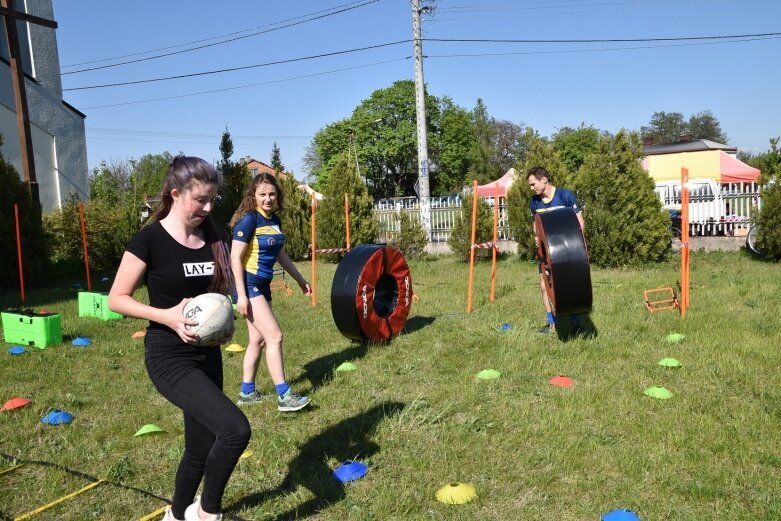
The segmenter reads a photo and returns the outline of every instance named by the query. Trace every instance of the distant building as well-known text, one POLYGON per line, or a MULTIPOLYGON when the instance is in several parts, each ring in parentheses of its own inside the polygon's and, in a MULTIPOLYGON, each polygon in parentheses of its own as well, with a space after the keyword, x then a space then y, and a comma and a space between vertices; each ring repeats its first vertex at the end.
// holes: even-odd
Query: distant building
POLYGON ((737 147, 723 144, 704 139, 695 139, 691 134, 681 135, 677 142, 666 144, 660 144, 656 145, 648 144, 644 145, 644 155, 648 156, 653 155, 667 154, 687 152, 695 152, 719 150, 723 151, 727 154, 737 156, 737 147))
MULTIPOLYGON (((63 200, 74 194, 80 199, 86 200, 89 196, 89 178, 84 120, 86 116, 63 100, 58 51, 55 29, 18 20, 17 25, 22 62, 25 76, 25 86, 31 127, 35 169, 42 209, 46 212, 60 208, 63 200)), ((2 156, 17 169, 21 179, 24 174, 18 130, 16 109, 5 27, 5 23, 0 23, 0 133, 3 137, 2 156)), ((10 3, 16 10, 45 19, 54 20, 52 0, 28 0, 23 2, 17 0, 10 3)))
POLYGON ((682 166, 688 168, 689 178, 712 179, 716 182, 724 184, 733 183, 752 183, 758 180, 761 171, 738 160, 736 156, 738 148, 703 139, 694 139, 689 134, 680 138, 678 142, 668 144, 644 146, 644 157, 642 163, 643 167, 656 182, 671 180, 680 180, 682 166))
MULTIPOLYGON (((247 167, 250 173, 252 178, 256 177, 259 173, 265 173, 276 176, 276 171, 270 166, 261 161, 255 159, 250 156, 246 156, 238 161, 239 163, 247 167)), ((280 179, 286 179, 289 175, 281 172, 279 174, 280 179)))
MULTIPOLYGON (((280 172, 278 173, 270 166, 261 161, 255 159, 250 156, 246 156, 238 161, 239 163, 247 167, 250 172, 252 179, 261 173, 266 173, 278 177, 283 180, 291 176, 291 174, 280 172)), ((309 186, 305 184, 298 184, 298 188, 310 198, 314 193, 316 200, 322 200, 324 196, 321 193, 317 192, 309 186)))

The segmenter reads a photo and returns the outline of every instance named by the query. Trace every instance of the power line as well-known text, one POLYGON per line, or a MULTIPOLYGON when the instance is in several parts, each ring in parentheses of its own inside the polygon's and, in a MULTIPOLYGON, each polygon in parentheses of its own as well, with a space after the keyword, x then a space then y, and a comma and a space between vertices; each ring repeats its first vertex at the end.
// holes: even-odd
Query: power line
MULTIPOLYGON (((166 137, 196 138, 211 139, 217 139, 221 138, 222 134, 206 134, 190 133, 172 132, 145 130, 118 129, 102 127, 87 127, 87 131, 104 134, 166 137)), ((269 135, 252 136, 246 135, 232 135, 230 137, 238 139, 306 139, 312 136, 291 136, 269 135)))
MULTIPOLYGON (((578 44, 601 43, 626 43, 722 40, 726 43, 745 41, 749 39, 771 39, 781 36, 781 32, 766 33, 681 37, 639 38, 607 39, 469 39, 427 38, 421 39, 426 42, 449 43, 489 43, 512 44, 522 43, 529 44, 578 44)), ((270 62, 259 64, 179 75, 139 80, 70 88, 64 88, 63 91, 73 91, 122 86, 187 78, 249 69, 316 59, 393 46, 410 42, 410 40, 399 40, 365 47, 270 62)), ((590 52, 588 49, 565 51, 567 52, 590 52)), ((533 52, 516 54, 535 54, 533 52)), ((653 48, 651 45, 643 48, 653 48)), ((539 51, 545 53, 554 51, 539 51)))
POLYGON ((249 69, 296 62, 346 54, 408 43, 410 40, 401 40, 399 41, 391 42, 358 48, 315 55, 246 66, 245 66, 179 75, 131 81, 63 89, 63 91, 72 91, 111 87, 139 84, 201 76, 249 69))
POLYGON ((643 38, 607 39, 459 39, 437 38, 425 38, 424 41, 429 42, 470 43, 530 43, 537 44, 560 43, 570 44, 575 43, 621 43, 644 42, 671 41, 718 40, 745 38, 774 37, 781 36, 781 32, 773 32, 771 33, 743 34, 737 35, 700 36, 692 37, 677 37, 643 38))
POLYGON ((293 22, 283 26, 256 32, 248 35, 241 36, 218 42, 206 44, 191 48, 157 55, 148 57, 135 59, 117 63, 93 67, 67 72, 63 72, 62 75, 67 75, 110 68, 135 63, 152 60, 184 53, 220 45, 280 30, 338 14, 370 4, 380 0, 370 0, 361 4, 311 18, 297 22, 293 22))
POLYGON ((309 78, 375 66, 400 61, 407 60, 411 58, 408 56, 403 58, 399 58, 366 64, 320 72, 297 76, 237 86, 185 94, 176 95, 123 102, 103 105, 82 107, 81 110, 87 110, 139 104, 152 102, 190 97, 202 95, 243 89, 253 87, 309 78))
POLYGON ((480 53, 443 55, 427 54, 426 58, 452 58, 475 57, 500 56, 523 55, 556 54, 601 52, 651 49, 691 46, 714 45, 756 41, 772 39, 777 39, 781 36, 766 37, 741 39, 726 41, 704 42, 659 45, 655 45, 631 47, 623 47, 588 49, 555 50, 545 51, 533 51, 502 53, 480 53))

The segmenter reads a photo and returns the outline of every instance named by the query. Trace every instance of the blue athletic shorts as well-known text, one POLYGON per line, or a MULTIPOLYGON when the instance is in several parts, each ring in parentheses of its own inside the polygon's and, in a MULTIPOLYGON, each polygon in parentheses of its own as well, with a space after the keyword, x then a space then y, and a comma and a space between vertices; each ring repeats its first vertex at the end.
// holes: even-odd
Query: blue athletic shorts
POLYGON ((262 295, 269 303, 272 300, 270 284, 271 280, 262 278, 259 276, 245 272, 245 286, 248 298, 251 299, 262 295))

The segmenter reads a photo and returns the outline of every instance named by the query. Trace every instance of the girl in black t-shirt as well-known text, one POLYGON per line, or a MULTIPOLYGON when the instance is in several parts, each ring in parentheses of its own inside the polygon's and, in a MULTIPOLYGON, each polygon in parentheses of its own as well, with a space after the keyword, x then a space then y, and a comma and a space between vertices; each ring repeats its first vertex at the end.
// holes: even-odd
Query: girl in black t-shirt
POLYGON ((207 292, 228 293, 232 282, 227 246, 209 215, 221 181, 219 173, 203 159, 178 155, 170 165, 165 180, 162 201, 151 224, 139 231, 127 245, 107 301, 111 309, 125 315, 149 320, 145 344, 145 362, 149 376, 159 392, 184 412, 185 449, 177 473, 172 507, 165 512, 164 521, 222 520, 221 503, 225 488, 232 472, 249 441, 251 432, 247 418, 222 391, 223 376, 220 346, 198 347, 192 345, 197 337, 185 327, 198 323, 184 317, 182 311, 188 299, 207 292), (149 305, 132 297, 142 278, 148 289, 149 305), (203 479, 202 495, 196 498, 195 494, 203 479))

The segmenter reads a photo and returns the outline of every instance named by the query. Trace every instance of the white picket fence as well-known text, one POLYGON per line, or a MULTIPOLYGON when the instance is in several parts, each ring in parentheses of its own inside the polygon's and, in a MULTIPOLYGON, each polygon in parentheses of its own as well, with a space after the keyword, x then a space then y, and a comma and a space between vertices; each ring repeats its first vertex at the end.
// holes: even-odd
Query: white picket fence
MULTIPOLYGON (((708 187, 694 184, 690 188, 690 198, 689 209, 690 231, 691 235, 723 235, 744 234, 750 228, 755 212, 761 205, 761 193, 758 183, 732 183, 718 185, 713 183, 708 187)), ((405 212, 420 223, 419 199, 415 197, 404 197, 379 200, 374 207, 374 213, 380 228, 378 242, 393 242, 399 235, 399 212, 405 212)), ((431 231, 431 242, 446 242, 455 223, 456 217, 461 211, 461 198, 457 196, 430 198, 431 231)), ((657 189, 657 193, 664 207, 671 210, 680 208, 680 189, 665 191, 657 189)), ((510 239, 508 225, 505 198, 499 197, 499 224, 498 235, 500 240, 510 239)), ((488 197, 486 202, 493 207, 493 197, 488 197)))
MULTIPOLYGON (((405 198, 385 199, 375 204, 374 213, 380 228, 378 242, 393 242, 399 236, 399 212, 407 212, 415 221, 420 222, 420 210, 418 197, 406 197, 405 198)), ((461 198, 456 196, 449 197, 430 197, 431 242, 446 242, 455 223, 456 217, 461 211, 461 198)), ((498 235, 500 240, 509 239, 505 198, 499 198, 498 235)), ((493 206, 493 198, 488 198, 489 205, 493 206)))

